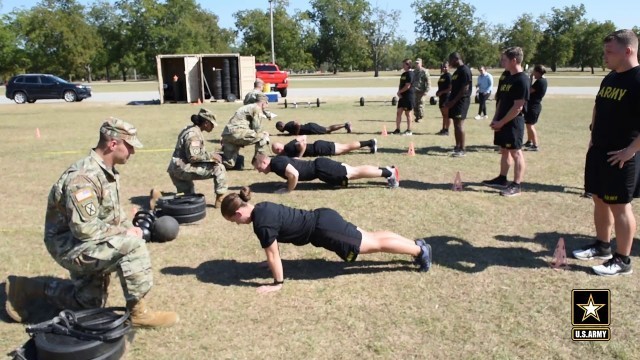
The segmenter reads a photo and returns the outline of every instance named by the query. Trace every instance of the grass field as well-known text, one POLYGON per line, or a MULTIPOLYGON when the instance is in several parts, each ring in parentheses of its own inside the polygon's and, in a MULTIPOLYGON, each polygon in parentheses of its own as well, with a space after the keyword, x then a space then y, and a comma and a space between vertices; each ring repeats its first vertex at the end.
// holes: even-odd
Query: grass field
MULTIPOLYGON (((247 170, 227 174, 232 189, 251 184, 255 202, 272 201, 307 209, 331 206, 352 222, 367 230, 388 229, 410 238, 426 238, 434 250, 434 265, 429 273, 417 273, 409 257, 384 254, 362 255, 356 263, 344 264, 335 254, 310 246, 281 245, 286 283, 281 292, 260 296, 255 291, 258 284, 271 282, 270 272, 258 265, 266 258, 250 226, 240 226, 224 221, 218 210, 210 207, 206 218, 194 225, 182 226, 178 240, 164 244, 149 244, 154 266, 155 285, 148 297, 151 307, 178 311, 182 322, 170 329, 137 331, 127 359, 471 359, 635 359, 640 351, 636 277, 604 278, 592 275, 589 267, 598 263, 569 259, 570 269, 556 272, 548 265, 559 237, 565 238, 568 252, 593 240, 592 201, 581 198, 583 169, 593 98, 547 97, 539 124, 542 152, 526 154, 527 168, 522 197, 506 198, 478 183, 497 175, 499 157, 495 151, 487 121, 466 121, 468 152, 465 158, 451 158, 453 138, 433 135, 441 126, 436 106, 427 106, 428 120, 414 126, 414 137, 380 136, 381 128, 394 129, 395 107, 379 105, 360 107, 351 102, 332 102, 320 108, 272 109, 283 120, 314 121, 325 125, 353 121, 354 134, 338 133, 324 138, 339 142, 378 137, 379 154, 355 153, 335 158, 352 165, 399 165, 401 182, 399 190, 386 190, 383 179, 353 181, 347 189, 331 190, 317 182, 300 184, 294 193, 280 196, 272 193, 280 178, 247 170), (608 342, 571 342, 571 289, 611 289, 612 340, 608 342), (456 171, 461 171, 464 191, 450 191, 456 171), (411 141, 416 147, 416 157, 405 156, 411 141)), ((99 125, 106 116, 118 116, 136 124, 145 147, 120 169, 122 176, 122 199, 126 209, 145 205, 150 187, 174 191, 165 170, 177 135, 198 108, 190 105, 120 106, 87 103, 4 106, 0 115, 0 154, 3 185, 0 213, 0 274, 67 276, 65 271, 52 260, 41 242, 48 190, 61 172, 95 145, 99 125), (42 137, 34 137, 37 127, 42 137)), ((23 325, 12 323, 0 312, 0 348, 7 352, 27 340, 23 325)), ((217 115, 221 126, 207 136, 215 150, 222 127, 238 105, 206 104, 217 115)), ((109 304, 120 305, 124 302, 117 281, 111 281, 109 304)), ((200 181, 196 185, 212 205, 214 197, 211 181, 200 181)), ((632 250, 632 262, 638 262, 639 247, 632 250)), ((470 117, 476 114, 477 105, 471 104, 470 117)), ((274 123, 266 123, 267 130, 275 132, 274 123)), ((275 135, 275 141, 289 140, 275 135)))

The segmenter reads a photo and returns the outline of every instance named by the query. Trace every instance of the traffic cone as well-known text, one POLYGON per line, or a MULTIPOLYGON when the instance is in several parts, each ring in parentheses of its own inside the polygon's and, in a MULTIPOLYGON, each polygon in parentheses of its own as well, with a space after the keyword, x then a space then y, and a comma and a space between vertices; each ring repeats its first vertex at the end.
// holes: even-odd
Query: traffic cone
POLYGON ((556 270, 568 268, 568 264, 564 239, 565 238, 560 238, 555 249, 552 261, 550 262, 550 266, 556 270))
POLYGON ((203 104, 202 103, 201 99, 199 98, 198 97, 197 104, 199 105, 203 104))
POLYGON ((461 175, 459 171, 457 171, 452 185, 452 190, 455 191, 462 191, 463 187, 462 181, 461 179, 461 175))
POLYGON ((388 135, 386 127, 387 126, 383 126, 383 129, 381 133, 382 136, 386 136, 388 135))
POLYGON ((415 155, 415 150, 413 142, 411 142, 409 147, 407 155, 410 156, 415 156, 416 154, 415 155))
POLYGON ((41 138, 41 134, 39 128, 36 128, 35 135, 36 139, 40 139, 41 138))

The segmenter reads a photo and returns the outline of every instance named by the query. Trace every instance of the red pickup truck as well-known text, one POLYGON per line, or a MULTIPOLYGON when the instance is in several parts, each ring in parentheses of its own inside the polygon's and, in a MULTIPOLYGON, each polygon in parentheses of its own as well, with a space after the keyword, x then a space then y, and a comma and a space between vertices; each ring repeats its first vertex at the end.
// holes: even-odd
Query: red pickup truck
POLYGON ((273 88, 274 86, 276 91, 280 92, 282 97, 287 97, 288 79, 288 73, 285 71, 280 71, 279 67, 275 64, 271 63, 256 63, 256 77, 262 80, 266 83, 271 84, 273 88))

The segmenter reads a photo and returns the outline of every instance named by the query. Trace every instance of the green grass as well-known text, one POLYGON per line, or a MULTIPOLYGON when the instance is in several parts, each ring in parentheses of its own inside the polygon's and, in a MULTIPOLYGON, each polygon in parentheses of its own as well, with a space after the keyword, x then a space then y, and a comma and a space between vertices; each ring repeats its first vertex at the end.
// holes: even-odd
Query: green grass
MULTIPOLYGON (((355 153, 335 158, 348 164, 399 165, 401 176, 401 189, 386 190, 383 179, 353 181, 348 189, 330 190, 316 182, 303 184, 291 195, 270 194, 272 184, 284 181, 273 174, 263 175, 251 170, 227 173, 232 189, 251 184, 255 202, 272 201, 307 209, 329 206, 339 211, 346 219, 367 230, 388 229, 410 238, 424 237, 434 248, 434 266, 428 274, 416 273, 408 257, 385 254, 364 255, 354 264, 343 264, 337 256, 319 248, 281 245, 286 283, 280 293, 258 296, 255 285, 271 281, 269 272, 258 264, 266 258, 250 226, 238 226, 222 219, 217 209, 209 208, 205 220, 182 228, 178 240, 164 244, 150 244, 156 283, 148 297, 151 307, 178 311, 182 322, 170 329, 137 331, 127 359, 263 359, 344 359, 356 357, 367 359, 576 359, 632 359, 639 353, 640 321, 636 313, 639 286, 636 277, 604 278, 591 275, 589 266, 599 263, 570 260, 570 270, 556 271, 547 266, 559 237, 565 238, 569 252, 593 239, 592 202, 581 197, 583 170, 593 98, 548 97, 544 102, 540 123, 541 153, 526 153, 527 169, 522 197, 501 198, 495 190, 479 186, 479 182, 497 175, 499 156, 494 151, 488 121, 467 120, 468 156, 457 159, 448 157, 454 138, 433 135, 441 128, 436 106, 427 106, 427 121, 414 125, 414 137, 380 136, 381 128, 394 129, 395 107, 380 105, 361 107, 352 102, 331 101, 320 108, 273 109, 282 120, 314 121, 325 125, 352 120, 355 134, 337 133, 323 138, 339 142, 377 137, 381 148, 379 154, 355 153), (586 288, 612 289, 612 341, 604 343, 576 343, 571 341, 571 290, 586 288), (461 171, 464 192, 450 191, 455 172, 461 171), (416 147, 416 157, 405 155, 411 141, 416 147)), ((124 209, 145 203, 150 187, 174 190, 165 170, 178 133, 198 107, 187 105, 141 106, 111 106, 86 102, 75 104, 36 104, 29 106, 4 105, 0 120, 4 207, 0 207, 0 274, 67 276, 65 271, 50 258, 41 242, 47 193, 62 171, 95 145, 99 124, 108 116, 122 117, 136 124, 145 147, 121 168, 124 209), (35 139, 35 128, 40 129, 41 139, 35 139)), ((28 339, 22 325, 7 322, 3 313, 0 324, 0 348, 7 352, 28 339)), ((238 104, 205 104, 224 124, 238 104)), ((124 302, 117 281, 111 281, 109 304, 120 305, 124 302)), ((195 186, 213 203, 212 181, 201 181, 195 186)), ((217 141, 222 126, 206 137, 217 141)), ((638 246, 632 250, 632 262, 638 263, 638 246)), ((474 115, 478 105, 472 104, 469 114, 474 115)), ((273 122, 264 126, 275 133, 273 122)), ((242 152, 250 158, 251 149, 242 152)))

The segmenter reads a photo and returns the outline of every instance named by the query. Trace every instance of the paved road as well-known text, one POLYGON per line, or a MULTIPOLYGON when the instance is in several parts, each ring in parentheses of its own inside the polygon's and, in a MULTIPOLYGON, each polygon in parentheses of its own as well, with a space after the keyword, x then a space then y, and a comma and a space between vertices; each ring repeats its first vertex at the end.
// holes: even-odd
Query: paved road
MULTIPOLYGON (((289 89, 288 101, 313 101, 317 98, 324 99, 352 99, 356 102, 360 97, 371 98, 387 98, 391 99, 397 92, 397 87, 367 87, 365 88, 315 88, 289 89)), ((83 101, 88 102, 92 102, 122 104, 141 102, 147 102, 159 99, 159 93, 156 91, 140 91, 136 92, 94 92, 92 98, 83 101)), ((598 90, 598 87, 549 87, 546 94, 555 95, 595 96, 598 90)), ((4 92, 3 90, 0 99, 0 105, 14 104, 14 102, 4 97, 4 92)), ((37 103, 59 103, 64 102, 64 100, 41 100, 37 103)), ((432 90, 428 96, 435 95, 435 90, 432 90)))

